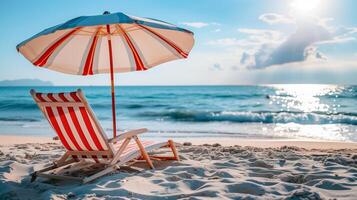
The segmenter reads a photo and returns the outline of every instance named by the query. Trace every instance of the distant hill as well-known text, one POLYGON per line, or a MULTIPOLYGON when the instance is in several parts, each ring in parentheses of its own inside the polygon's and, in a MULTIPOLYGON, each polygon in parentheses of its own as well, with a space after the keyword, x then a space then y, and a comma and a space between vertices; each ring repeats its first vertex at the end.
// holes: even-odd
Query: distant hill
POLYGON ((15 80, 6 80, 0 81, 0 86, 53 86, 53 83, 49 81, 44 81, 37 79, 17 79, 15 80))

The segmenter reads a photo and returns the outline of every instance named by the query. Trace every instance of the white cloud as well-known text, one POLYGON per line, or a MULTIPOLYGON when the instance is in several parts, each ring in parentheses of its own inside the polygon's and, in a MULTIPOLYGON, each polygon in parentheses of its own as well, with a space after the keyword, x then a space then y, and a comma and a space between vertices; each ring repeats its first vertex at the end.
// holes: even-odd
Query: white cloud
POLYGON ((330 25, 334 18, 320 18, 316 17, 295 19, 279 15, 272 17, 272 13, 268 13, 259 17, 264 20, 269 24, 274 24, 281 23, 292 24, 291 28, 296 30, 292 33, 288 34, 289 30, 281 31, 270 29, 264 29, 244 28, 236 29, 240 34, 235 37, 228 37, 209 41, 205 44, 222 47, 225 53, 231 52, 235 52, 236 62, 223 64, 219 61, 221 68, 226 68, 230 66, 235 66, 234 68, 230 67, 231 70, 246 68, 247 69, 266 69, 275 66, 283 66, 288 67, 294 65, 294 66, 305 65, 306 63, 319 62, 329 63, 330 61, 325 53, 321 52, 321 45, 332 45, 356 41, 357 33, 357 27, 341 27, 330 25), (270 21, 267 21, 268 17, 270 21))
POLYGON ((346 37, 340 36, 336 36, 332 38, 332 39, 324 41, 323 41, 316 43, 320 45, 327 44, 340 44, 348 42, 354 41, 357 39, 354 37, 346 37))
POLYGON ((216 32, 221 32, 221 29, 216 29, 211 32, 213 32, 218 33, 216 32))
MULTIPOLYGON (((195 28, 201 28, 209 26, 219 26, 222 25, 216 22, 209 22, 211 23, 203 22, 183 22, 179 23, 181 24, 195 28)), ((216 29, 214 30, 219 30, 219 31, 216 32, 219 32, 220 31, 220 29, 216 29)))
POLYGON ((327 60, 327 56, 326 56, 322 53, 318 51, 316 46, 309 46, 311 47, 307 47, 304 52, 304 59, 305 61, 322 60, 327 60))
POLYGON ((260 46, 263 43, 270 43, 272 44, 280 42, 284 39, 284 35, 281 32, 273 30, 263 29, 249 29, 245 28, 245 29, 241 28, 243 29, 238 29, 238 33, 239 32, 246 35, 240 39, 234 38, 236 37, 223 38, 215 40, 208 41, 206 44, 215 46, 228 47, 237 47, 252 48, 260 46))
POLYGON ((240 40, 239 40, 235 38, 220 38, 222 39, 212 40, 207 42, 208 45, 226 46, 233 46, 238 45, 240 44, 240 40))
POLYGON ((274 65, 279 65, 287 63, 299 62, 307 60, 307 58, 312 59, 313 56, 315 60, 316 59, 325 59, 325 56, 322 56, 322 53, 318 52, 316 48, 311 47, 314 43, 331 39, 331 35, 327 30, 320 26, 310 23, 309 24, 305 23, 304 26, 299 26, 296 31, 296 32, 291 35, 283 42, 277 46, 271 46, 264 43, 259 50, 254 54, 254 63, 246 66, 251 69, 260 69, 268 67, 274 65))
POLYGON ((254 48, 261 44, 261 42, 247 39, 239 39, 235 38, 231 37, 233 38, 223 38, 209 41, 205 44, 213 46, 226 47, 242 48, 249 49, 254 48))
POLYGON ((302 63, 300 62, 288 63, 280 65, 275 65, 264 70, 254 70, 240 71, 239 73, 254 84, 275 84, 294 83, 296 84, 301 83, 308 84, 306 83, 321 84, 355 84, 356 82, 355 75, 356 77, 357 70, 355 67, 356 60, 349 61, 345 61, 331 60, 328 61, 324 60, 316 60, 306 61, 302 63))
POLYGON ((266 13, 259 16, 259 20, 260 20, 271 25, 276 24, 291 24, 295 23, 295 20, 287 16, 282 15, 274 13, 266 13))
POLYGON ((323 27, 327 30, 331 32, 332 32, 336 31, 336 27, 330 25, 330 21, 331 22, 335 19, 333 18, 320 18, 314 17, 313 19, 316 23, 317 24, 323 27))
POLYGON ((210 25, 208 24, 210 23, 200 22, 182 22, 181 24, 192 27, 197 28, 202 28, 210 25))
POLYGON ((261 42, 270 42, 275 43, 273 42, 281 41, 283 37, 283 35, 280 31, 265 29, 252 29, 242 28, 237 31, 241 33, 247 34, 249 35, 248 38, 250 41, 261 42))
POLYGON ((241 54, 240 64, 245 66, 250 69, 260 69, 269 67, 275 65, 281 65, 290 63, 301 62, 309 60, 326 60, 328 57, 318 50, 319 46, 323 45, 343 43, 357 40, 354 34, 357 34, 357 28, 353 27, 345 28, 340 28, 332 26, 329 23, 334 19, 330 18, 309 18, 311 19, 297 20, 295 23, 296 27, 296 31, 285 39, 281 40, 281 34, 277 33, 251 29, 240 31, 240 32, 248 34, 248 39, 256 38, 260 36, 262 37, 257 40, 261 42, 253 53, 247 51, 241 54), (275 40, 275 43, 269 42, 269 40, 275 40), (259 32, 264 34, 257 35, 259 32))
POLYGON ((332 33, 333 37, 330 40, 322 41, 318 43, 319 45, 326 44, 340 44, 348 42, 356 41, 357 29, 357 27, 340 27, 338 28, 329 26, 328 30, 332 33))
POLYGON ((231 70, 236 71, 236 70, 240 70, 241 68, 237 65, 232 65, 231 68, 231 70))
POLYGON ((254 62, 254 57, 247 53, 248 52, 243 52, 242 56, 241 57, 240 62, 242 65, 249 66, 254 65, 255 61, 254 62))
POLYGON ((211 22, 210 25, 216 26, 220 26, 222 24, 215 22, 211 22))
POLYGON ((214 64, 213 64, 211 68, 212 70, 216 70, 220 71, 224 69, 222 68, 221 64, 217 63, 216 63, 214 64))

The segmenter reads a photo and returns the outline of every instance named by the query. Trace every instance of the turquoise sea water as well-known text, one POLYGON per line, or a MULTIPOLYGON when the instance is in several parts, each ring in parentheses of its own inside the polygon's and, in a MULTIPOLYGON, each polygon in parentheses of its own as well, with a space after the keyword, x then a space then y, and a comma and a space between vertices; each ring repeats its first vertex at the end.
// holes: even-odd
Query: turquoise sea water
MULTIPOLYGON (((124 86, 116 87, 117 109, 117 118, 119 131, 145 127, 151 130, 145 137, 232 137, 257 138, 294 138, 357 141, 357 86, 319 85, 266 85, 262 86, 124 86)), ((29 94, 29 89, 34 88, 41 92, 66 92, 75 90, 79 87, 60 87, 0 87, 0 126, 2 134, 41 135, 53 136, 54 133, 29 94)), ((111 125, 111 100, 109 87, 96 87, 81 87, 98 118, 109 136, 112 132, 111 125)))

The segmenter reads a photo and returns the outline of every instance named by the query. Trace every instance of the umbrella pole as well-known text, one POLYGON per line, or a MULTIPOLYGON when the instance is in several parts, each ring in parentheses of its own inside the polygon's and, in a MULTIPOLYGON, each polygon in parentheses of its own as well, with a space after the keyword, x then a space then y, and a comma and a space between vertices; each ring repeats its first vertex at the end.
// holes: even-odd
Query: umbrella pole
POLYGON ((110 26, 108 25, 106 25, 106 27, 108 35, 107 37, 108 41, 109 56, 110 64, 110 71, 111 87, 111 91, 112 109, 113 129, 113 138, 117 137, 116 136, 116 114, 115 97, 114 79, 113 58, 112 53, 112 48, 110 32, 110 26))

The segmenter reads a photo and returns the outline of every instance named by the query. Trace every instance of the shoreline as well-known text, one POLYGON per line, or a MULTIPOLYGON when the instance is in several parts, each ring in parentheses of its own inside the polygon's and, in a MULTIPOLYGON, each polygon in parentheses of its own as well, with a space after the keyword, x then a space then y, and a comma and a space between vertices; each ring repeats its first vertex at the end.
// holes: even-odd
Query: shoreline
MULTIPOLYGON (((212 144, 210 145, 217 143, 223 146, 232 146, 236 145, 244 147, 249 146, 261 148, 277 148, 285 146, 295 146, 300 148, 309 149, 357 149, 357 143, 355 142, 332 141, 314 140, 292 139, 243 139, 239 138, 235 139, 229 138, 211 138, 199 139, 193 138, 190 142, 195 145, 212 144)), ((187 142, 186 140, 176 139, 176 142, 187 142)))
MULTIPOLYGON (((234 146, 236 145, 244 147, 249 146, 261 148, 277 148, 285 146, 295 146, 300 148, 309 149, 357 149, 357 142, 332 141, 316 140, 290 139, 262 139, 222 138, 174 138, 174 142, 183 143, 188 142, 194 145, 213 144, 217 143, 223 146, 234 146)), ((58 143, 58 140, 53 140, 52 137, 40 136, 34 136, 12 135, 0 135, 0 145, 4 146, 9 145, 31 143, 58 143)))

